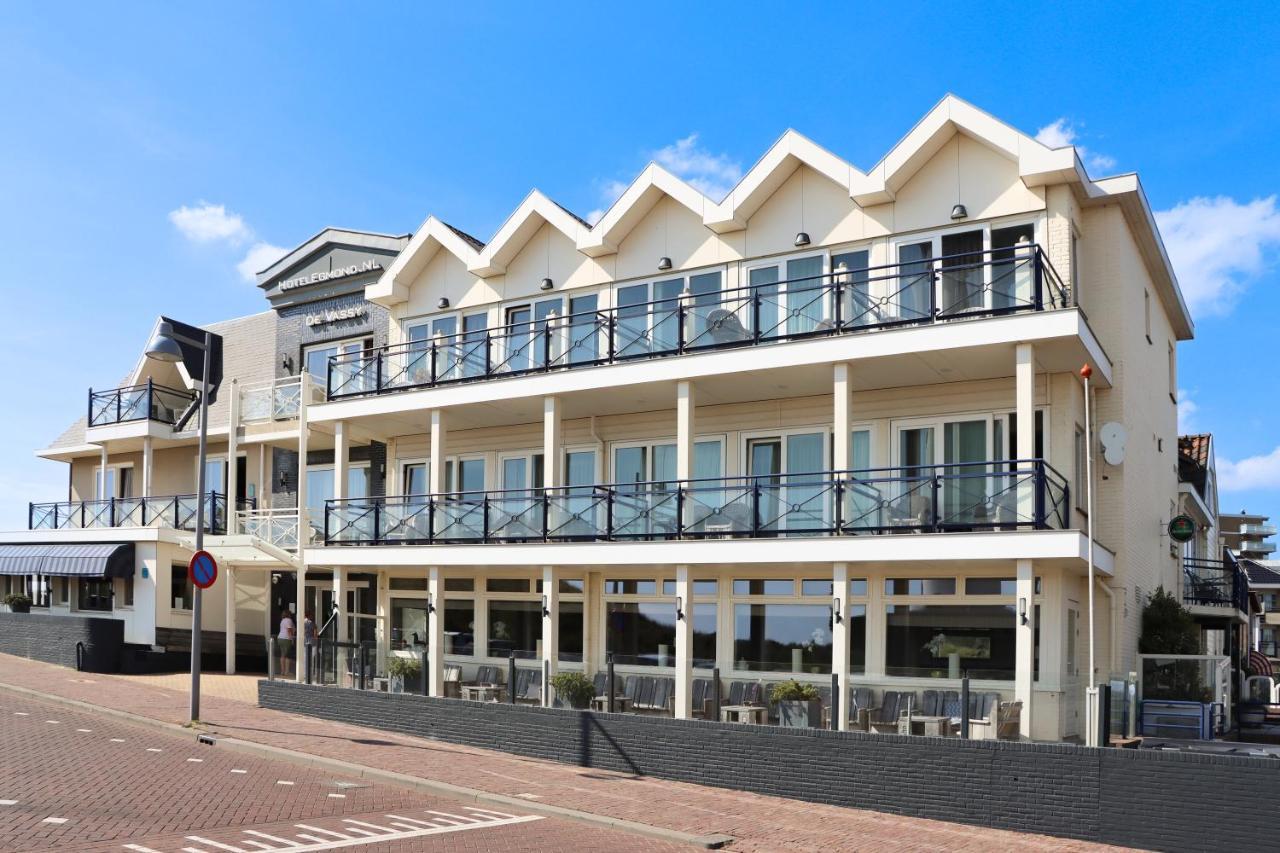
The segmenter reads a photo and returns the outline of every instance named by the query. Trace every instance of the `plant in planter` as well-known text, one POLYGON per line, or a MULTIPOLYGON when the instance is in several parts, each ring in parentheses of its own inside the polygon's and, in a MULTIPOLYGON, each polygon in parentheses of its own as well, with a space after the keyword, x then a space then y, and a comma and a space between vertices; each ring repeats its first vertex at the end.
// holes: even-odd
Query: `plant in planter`
POLYGON ((9 609, 12 613, 29 613, 32 603, 32 599, 24 594, 20 593, 10 593, 4 597, 3 602, 9 609))
POLYGON ((578 672, 560 672, 551 678, 550 683, 555 692, 556 697, 562 702, 576 709, 583 709, 587 707, 594 696, 594 687, 592 681, 583 674, 578 672))
POLYGON ((779 724, 784 727, 821 727, 821 701, 817 688, 811 684, 791 680, 773 685, 770 691, 770 700, 777 705, 779 712, 779 724))
POLYGON ((421 674, 421 667, 419 662, 413 658, 398 656, 391 656, 387 662, 387 669, 389 677, 389 688, 391 693, 404 693, 406 683, 417 680, 421 674))

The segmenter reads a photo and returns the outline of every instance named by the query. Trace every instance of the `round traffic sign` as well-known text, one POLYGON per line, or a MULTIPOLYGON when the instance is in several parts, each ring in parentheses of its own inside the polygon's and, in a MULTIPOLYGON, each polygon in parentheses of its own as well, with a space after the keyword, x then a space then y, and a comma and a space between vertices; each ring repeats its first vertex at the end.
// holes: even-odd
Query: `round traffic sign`
POLYGON ((191 558, 189 565, 189 577, 193 585, 201 589, 206 589, 213 585, 217 578, 218 571, 216 562, 212 555, 202 550, 196 552, 191 558))

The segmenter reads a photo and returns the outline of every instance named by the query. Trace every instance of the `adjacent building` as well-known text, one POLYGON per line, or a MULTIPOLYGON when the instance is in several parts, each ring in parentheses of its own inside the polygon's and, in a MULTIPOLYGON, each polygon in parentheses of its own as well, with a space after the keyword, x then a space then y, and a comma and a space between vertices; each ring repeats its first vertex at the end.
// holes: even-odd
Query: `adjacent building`
POLYGON ((1250 513, 1243 511, 1236 513, 1221 514, 1221 534, 1225 545, 1244 558, 1255 560, 1270 560, 1275 554, 1275 543, 1271 540, 1276 533, 1276 528, 1266 515, 1250 513))
MULTIPOLYGON (((334 638, 373 644, 379 660, 426 651, 434 690, 442 669, 521 662, 549 674, 562 669, 660 675, 674 680, 669 713, 691 716, 695 680, 766 682, 792 678, 883 691, 956 690, 964 673, 976 688, 1021 701, 1024 737, 1081 737, 1087 685, 1135 669, 1142 603, 1155 588, 1182 589, 1185 560, 1215 557, 1214 505, 1203 488, 1185 488, 1176 423, 1177 343, 1192 337, 1192 323, 1137 176, 1090 177, 1073 148, 1052 148, 949 95, 866 172, 792 130, 783 135, 724 199, 713 199, 653 163, 592 226, 535 190, 486 243, 430 215, 410 239, 327 230, 259 276, 272 311, 219 326, 227 365, 214 433, 225 458, 224 493, 243 503, 211 546, 229 571, 231 603, 207 627, 258 649, 286 604, 327 617, 337 605, 334 638), (1107 437, 1092 469, 1094 547, 1090 547, 1083 365, 1092 368, 1093 434, 1107 437), (1186 552, 1163 532, 1179 510, 1202 512, 1206 538, 1186 552)), ((148 418, 137 436, 77 427, 45 453, 70 462, 73 505, 121 491, 153 501, 194 488, 191 436, 148 418), (143 463, 148 473, 116 476, 94 493, 95 469, 143 463)), ((173 644, 184 625, 177 570, 189 541, 180 526, 36 525, 4 539, 7 543, 134 542, 138 547, 131 601, 147 600, 132 642, 173 644)), ((141 362, 126 384, 161 383, 186 400, 193 385, 141 362)), ((117 587, 110 613, 121 616, 125 592, 117 587)))

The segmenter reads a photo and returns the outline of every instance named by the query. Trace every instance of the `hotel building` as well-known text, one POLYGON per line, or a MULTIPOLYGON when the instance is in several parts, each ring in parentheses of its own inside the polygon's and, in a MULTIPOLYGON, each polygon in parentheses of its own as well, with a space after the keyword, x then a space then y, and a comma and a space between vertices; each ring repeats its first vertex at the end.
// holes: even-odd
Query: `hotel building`
MULTIPOLYGON (((878 691, 956 690, 963 672, 977 689, 1022 702, 1021 735, 1048 741, 1082 736, 1092 622, 1096 679, 1135 669, 1142 602, 1155 588, 1179 589, 1183 556, 1161 533, 1180 503, 1176 417, 1177 343, 1192 336, 1191 320, 1137 176, 1090 177, 1073 147, 1054 149, 949 95, 867 172, 788 130, 723 199, 713 199, 652 163, 593 226, 535 190, 485 243, 430 215, 410 239, 327 230, 259 276, 272 311, 208 328, 221 335, 226 369, 213 413, 213 483, 223 483, 209 547, 228 571, 212 592, 206 626, 233 666, 237 648, 260 651, 283 606, 301 602, 323 622, 336 603, 335 640, 372 643, 380 672, 390 656, 426 653, 434 692, 446 666, 505 665, 511 655, 542 672, 603 669, 671 678, 670 714, 695 714, 694 679, 763 682, 792 678, 878 691), (1127 446, 1111 463, 1095 453, 1093 507, 1095 589, 1089 594, 1083 365, 1092 368, 1094 426, 1122 424, 1127 446)), ((190 551, 178 494, 194 492, 194 435, 171 424, 194 392, 187 378, 142 361, 120 390, 91 393, 89 418, 41 453, 71 464, 70 504, 52 511, 94 520, 66 523, 33 506, 31 530, 2 537, 8 544, 132 543, 133 578, 53 580, 49 608, 76 610, 87 589, 114 582, 113 615, 125 618, 127 642, 171 648, 190 624, 178 569, 190 551), (121 503, 152 508, 146 528, 122 525, 121 503), (135 417, 98 422, 101 401, 135 417), (101 523, 101 500, 114 498, 116 514, 101 523)))

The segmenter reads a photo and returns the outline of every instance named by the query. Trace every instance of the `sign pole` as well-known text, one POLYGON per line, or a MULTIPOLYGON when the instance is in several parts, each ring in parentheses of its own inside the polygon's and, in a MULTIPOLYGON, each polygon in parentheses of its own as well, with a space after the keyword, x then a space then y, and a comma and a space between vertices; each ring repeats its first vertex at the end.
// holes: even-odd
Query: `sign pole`
MULTIPOLYGON (((205 331, 200 399, 197 486, 197 506, 195 540, 195 552, 203 551, 205 519, 205 503, 209 377, 211 355, 211 334, 205 331)), ((202 643, 202 587, 193 584, 191 652, 191 675, 189 720, 193 723, 199 720, 200 704, 200 686, 202 643)), ((229 460, 229 464, 235 464, 235 460, 229 460)))
POLYGON ((1087 745, 1100 746, 1097 722, 1098 709, 1095 669, 1094 592, 1094 515, 1092 461, 1093 452, 1090 389, 1091 365, 1085 364, 1080 371, 1084 384, 1086 493, 1087 525, 1088 641, 1088 687, 1086 699, 1086 733, 1087 745))

